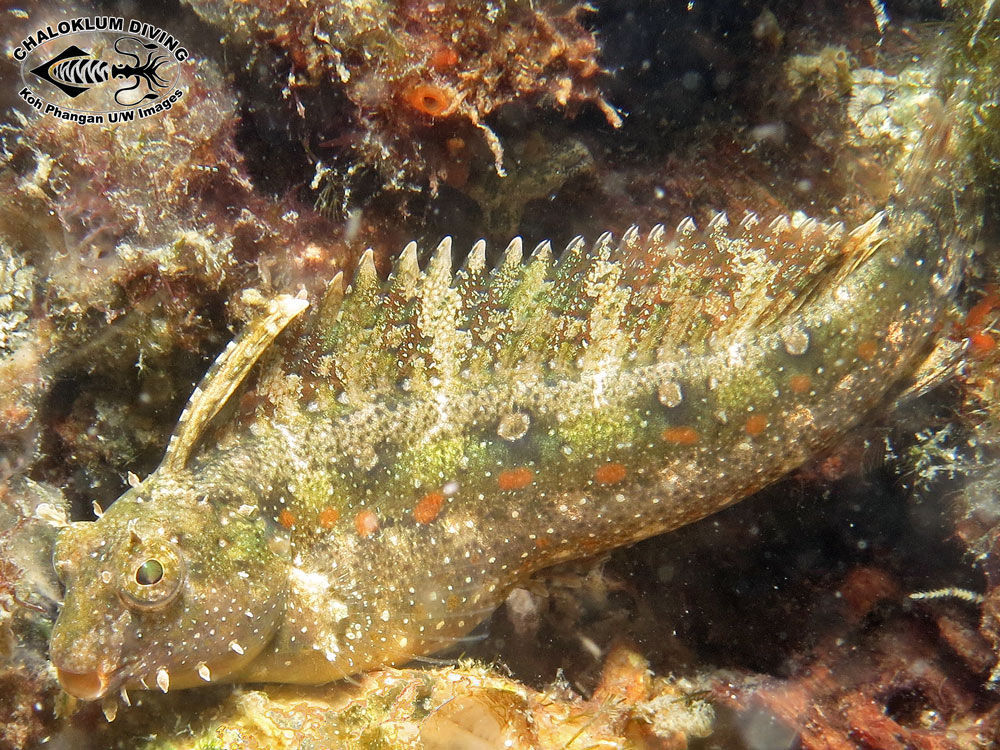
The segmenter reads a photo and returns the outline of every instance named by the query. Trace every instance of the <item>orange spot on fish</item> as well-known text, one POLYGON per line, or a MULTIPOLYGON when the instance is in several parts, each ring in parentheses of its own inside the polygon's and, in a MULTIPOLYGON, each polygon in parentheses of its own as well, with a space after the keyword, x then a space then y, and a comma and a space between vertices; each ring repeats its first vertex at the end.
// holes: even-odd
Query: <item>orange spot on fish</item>
POLYGON ((594 478, 597 483, 602 484, 615 484, 620 482, 626 477, 627 471, 624 465, 617 463, 608 463, 599 467, 594 473, 594 478))
POLYGON ((534 472, 526 467, 519 467, 514 469, 504 471, 499 474, 497 479, 499 488, 506 491, 522 489, 531 483, 534 477, 534 472))
POLYGON ((340 518, 340 512, 333 508, 327 507, 322 510, 319 515, 319 524, 324 529, 329 529, 333 527, 340 518))
POLYGON ((355 528, 360 537, 368 537, 375 533, 379 527, 379 523, 378 518, 374 512, 366 509, 359 512, 355 518, 355 528))
POLYGON ((289 529, 294 528, 296 519, 294 515, 287 509, 281 511, 278 517, 278 521, 284 528, 289 529))
POLYGON ((996 341, 990 334, 980 331, 969 335, 969 350, 972 355, 978 357, 984 356, 993 350, 996 346, 996 341))
POLYGON ((445 498, 441 492, 434 491, 426 494, 417 504, 414 508, 413 514, 416 521, 423 524, 428 524, 435 520, 439 514, 443 506, 445 498))
POLYGON ((535 547, 539 549, 545 549, 551 546, 551 543, 549 539, 543 537, 536 539, 535 543, 535 547))
POLYGON ((768 425, 767 419, 761 415, 756 414, 751 416, 746 420, 745 429, 748 435, 756 437, 763 433, 766 429, 768 425))
POLYGON ((878 351, 878 343, 870 338, 860 343, 857 347, 857 352, 859 356, 866 361, 870 361, 874 359, 878 351))
POLYGON ((693 428, 689 426, 681 426, 677 427, 671 427, 664 430, 661 437, 666 441, 679 445, 694 445, 699 441, 700 437, 699 433, 693 428))
POLYGON ((789 378, 789 385, 793 393, 800 394, 807 392, 811 387, 811 378, 807 375, 794 375, 789 378))

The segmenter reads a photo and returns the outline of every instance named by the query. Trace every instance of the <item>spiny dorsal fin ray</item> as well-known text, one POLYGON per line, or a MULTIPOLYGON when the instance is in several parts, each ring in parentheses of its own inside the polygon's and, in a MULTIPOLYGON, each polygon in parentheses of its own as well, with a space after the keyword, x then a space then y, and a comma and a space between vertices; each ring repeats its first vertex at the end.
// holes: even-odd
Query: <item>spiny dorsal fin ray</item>
POLYGON ((375 266, 373 252, 370 248, 361 256, 353 279, 335 317, 326 316, 328 321, 322 346, 327 351, 356 352, 356 357, 339 357, 334 363, 334 375, 350 394, 370 386, 369 377, 380 368, 372 359, 386 357, 384 342, 384 331, 386 315, 382 285, 375 266))
POLYGON ((219 356, 197 386, 179 419, 177 427, 169 442, 160 470, 168 473, 183 469, 208 426, 243 381, 264 352, 291 321, 309 306, 307 300, 282 294, 270 302, 266 312, 258 318, 250 322, 219 356))
POLYGON ((685 347, 696 353, 731 340, 784 326, 815 294, 830 288, 870 258, 887 239, 886 220, 881 213, 848 234, 842 225, 818 221, 799 214, 772 218, 748 214, 737 221, 720 212, 700 229, 691 218, 681 221, 673 231, 658 225, 645 234, 632 227, 618 240, 606 233, 590 246, 577 237, 555 261, 548 243, 541 244, 525 260, 522 240, 513 239, 492 271, 487 267, 485 243, 477 241, 461 269, 452 277, 451 239, 442 242, 421 271, 416 244, 408 244, 387 281, 378 281, 372 261, 364 259, 343 301, 341 311, 323 339, 326 356, 334 362, 332 386, 352 399, 368 399, 400 383, 413 392, 442 381, 503 371, 538 375, 578 373, 654 360, 658 352, 685 347))
POLYGON ((830 237, 830 248, 835 252, 828 254, 818 254, 806 268, 800 279, 791 279, 769 307, 761 311, 761 316, 770 319, 791 315, 804 307, 821 290, 832 284, 839 284, 868 260, 887 240, 885 212, 879 212, 845 236, 844 225, 840 223, 821 228, 814 219, 803 220, 798 226, 799 231, 822 232, 830 237))
POLYGON ((519 283, 508 291, 500 306, 491 312, 491 318, 483 322, 487 328, 497 330, 493 337, 498 366, 514 369, 518 367, 529 368, 537 366, 539 357, 545 355, 548 327, 543 313, 551 284, 548 278, 552 265, 551 246, 546 242, 536 247, 526 265, 522 266, 519 283))
POLYGON ((417 243, 411 241, 404 248, 396 263, 392 274, 389 280, 389 288, 391 292, 403 299, 409 300, 414 295, 420 274, 417 243))
POLYGON ((446 237, 438 244, 421 279, 417 300, 417 332, 428 348, 429 365, 436 365, 437 375, 447 380, 453 380, 457 372, 456 367, 463 358, 463 354, 468 344, 468 335, 456 330, 455 326, 461 306, 459 293, 452 283, 452 270, 451 237, 446 237))

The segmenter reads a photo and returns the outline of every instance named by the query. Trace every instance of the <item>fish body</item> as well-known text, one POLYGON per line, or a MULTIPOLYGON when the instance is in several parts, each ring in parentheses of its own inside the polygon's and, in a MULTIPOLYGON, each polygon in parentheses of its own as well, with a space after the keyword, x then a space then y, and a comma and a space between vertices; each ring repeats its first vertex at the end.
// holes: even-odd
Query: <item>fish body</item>
MULTIPOLYGON (((832 443, 899 388, 925 356, 967 257, 951 217, 930 200, 900 200, 853 229, 802 216, 715 218, 701 229, 688 219, 677 226, 571 243, 556 260, 545 242, 524 260, 520 240, 513 241, 494 270, 487 268, 481 242, 453 274, 450 240, 442 243, 421 270, 415 245, 406 247, 387 282, 377 276, 370 252, 363 257, 348 289, 337 278, 322 301, 279 300, 230 347, 196 391, 160 468, 124 495, 96 522, 76 523, 61 533, 54 561, 68 591, 51 640, 51 655, 66 691, 90 700, 123 686, 167 689, 221 681, 320 683, 438 650, 473 628, 531 574, 550 565, 621 546, 695 521, 767 485, 832 443), (254 391, 230 416, 225 408, 254 365, 261 371, 254 391)), ((923 192, 942 163, 945 132, 929 135, 915 169, 923 192)))

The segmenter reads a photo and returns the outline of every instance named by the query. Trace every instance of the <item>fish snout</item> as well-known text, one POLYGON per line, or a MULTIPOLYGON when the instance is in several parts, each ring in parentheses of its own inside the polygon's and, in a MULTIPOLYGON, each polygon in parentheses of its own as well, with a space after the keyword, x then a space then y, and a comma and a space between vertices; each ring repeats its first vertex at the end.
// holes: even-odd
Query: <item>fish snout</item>
POLYGON ((84 700, 96 700, 106 695, 111 687, 111 675, 103 670, 99 669, 83 672, 77 672, 55 667, 59 683, 66 692, 75 697, 84 700))
POLYGON ((121 683, 123 664, 121 642, 123 634, 119 627, 112 627, 110 635, 92 631, 85 638, 77 628, 68 628, 58 618, 50 640, 49 655, 60 684, 67 693, 83 700, 96 700, 115 690, 121 683))

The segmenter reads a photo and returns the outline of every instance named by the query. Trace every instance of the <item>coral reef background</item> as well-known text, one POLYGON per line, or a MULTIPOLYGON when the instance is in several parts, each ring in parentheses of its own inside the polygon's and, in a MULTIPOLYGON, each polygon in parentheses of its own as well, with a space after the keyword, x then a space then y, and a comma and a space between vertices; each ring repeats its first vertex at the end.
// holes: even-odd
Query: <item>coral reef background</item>
POLYGON ((510 599, 473 637, 441 655, 447 665, 371 675, 361 684, 312 690, 217 688, 185 694, 132 696, 132 706, 75 705, 59 692, 46 661, 47 635, 61 593, 47 562, 55 529, 66 519, 87 519, 156 466, 185 399, 215 355, 267 297, 279 292, 315 293, 370 246, 382 271, 409 239, 429 249, 446 233, 462 248, 483 236, 497 254, 512 234, 561 247, 570 237, 748 210, 797 212, 834 220, 865 218, 885 202, 919 130, 928 89, 948 65, 975 71, 964 84, 975 92, 995 81, 997 20, 973 2, 947 8, 916 0, 885 4, 891 24, 880 29, 878 2, 601 2, 593 8, 560 2, 414 2, 224 3, 193 1, 155 4, 51 2, 2 10, 0 270, 0 747, 253 747, 257 733, 304 726, 302 737, 362 747, 443 747, 468 734, 485 747, 573 746, 585 738, 630 747, 986 748, 999 737, 1000 709, 994 689, 1000 621, 995 461, 998 445, 996 239, 996 101, 980 103, 971 140, 983 193, 981 254, 945 339, 940 371, 927 374, 927 387, 782 483, 714 517, 601 560, 554 570, 510 599), (183 39, 194 55, 180 70, 185 99, 160 117, 104 130, 38 116, 17 100, 11 46, 52 19, 93 13, 138 14, 183 39), (911 599, 908 593, 935 589, 951 596, 911 599))

